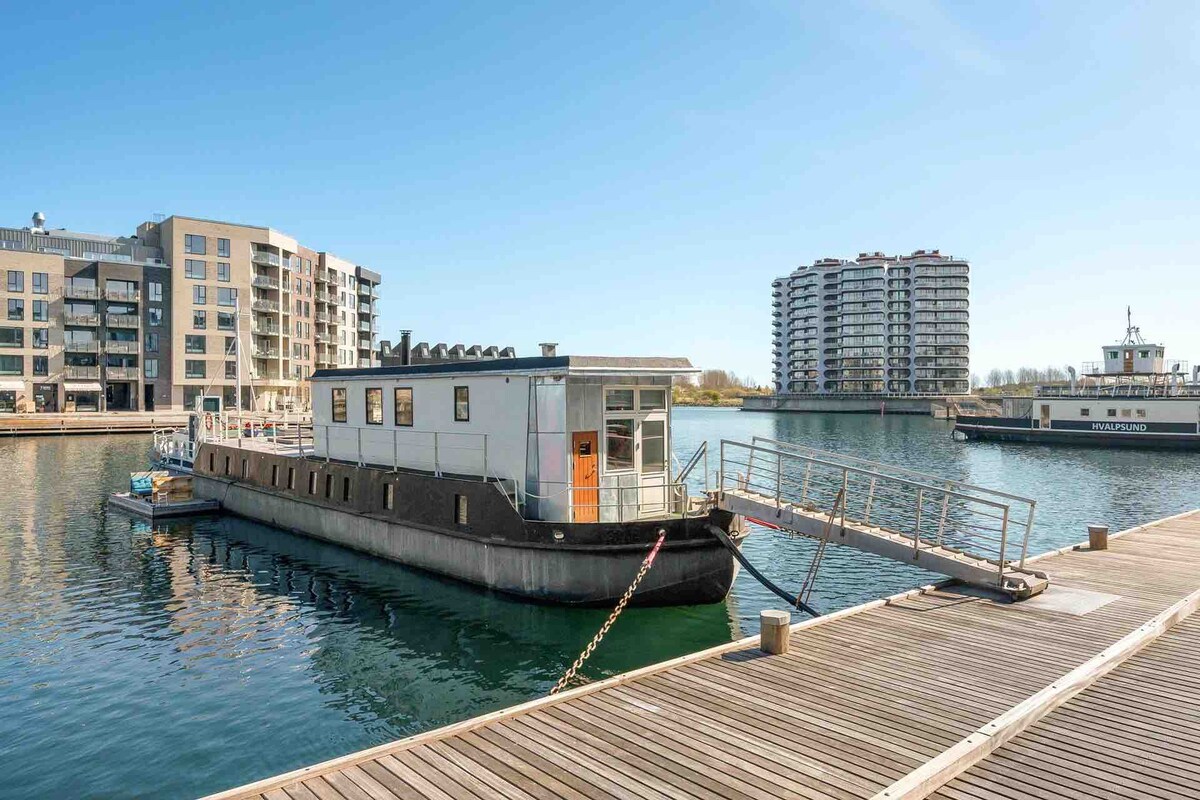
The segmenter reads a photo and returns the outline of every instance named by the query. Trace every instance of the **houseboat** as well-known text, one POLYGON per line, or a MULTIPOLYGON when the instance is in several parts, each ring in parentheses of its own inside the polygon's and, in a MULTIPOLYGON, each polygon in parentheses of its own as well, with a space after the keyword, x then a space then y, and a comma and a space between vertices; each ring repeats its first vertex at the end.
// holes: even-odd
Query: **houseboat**
POLYGON ((247 435, 218 411, 198 409, 183 447, 176 436, 162 439, 176 468, 191 471, 196 497, 216 498, 225 511, 498 591, 538 601, 585 605, 611 605, 621 597, 649 551, 665 531, 663 548, 631 602, 643 605, 700 604, 723 600, 735 578, 736 562, 726 542, 741 543, 742 521, 689 494, 686 483, 702 453, 677 471, 671 459, 671 386, 675 377, 697 372, 686 359, 560 356, 546 347, 543 356, 319 371, 312 375, 312 443, 276 446, 269 435, 247 435))
POLYGON ((1144 342, 1138 328, 1128 323, 1126 336, 1121 343, 1103 347, 1103 361, 1085 363, 1081 373, 1070 367, 1071 382, 1037 387, 1034 397, 1003 397, 1001 416, 958 416, 954 431, 956 438, 1123 447, 1200 449, 1200 366, 1193 368, 1189 377, 1187 361, 1165 361, 1165 345, 1144 342))

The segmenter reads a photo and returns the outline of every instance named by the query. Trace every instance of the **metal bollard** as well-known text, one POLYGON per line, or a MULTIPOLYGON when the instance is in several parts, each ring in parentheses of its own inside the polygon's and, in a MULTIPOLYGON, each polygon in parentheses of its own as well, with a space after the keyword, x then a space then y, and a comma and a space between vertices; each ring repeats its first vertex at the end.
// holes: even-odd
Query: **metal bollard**
POLYGON ((1108 545, 1108 538, 1109 526, 1100 524, 1088 524, 1089 544, 1089 550, 1106 550, 1108 545))
POLYGON ((762 610, 760 614, 760 647, 762 651, 771 654, 786 654, 789 648, 791 616, 789 612, 778 610, 762 610))

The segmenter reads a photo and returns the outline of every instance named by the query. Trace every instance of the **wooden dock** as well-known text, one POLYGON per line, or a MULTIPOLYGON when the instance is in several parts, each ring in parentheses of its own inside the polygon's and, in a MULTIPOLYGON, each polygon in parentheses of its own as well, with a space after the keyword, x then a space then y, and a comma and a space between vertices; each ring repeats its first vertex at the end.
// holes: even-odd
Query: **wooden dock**
POLYGON ((1051 575, 1051 587, 1034 599, 1014 604, 948 585, 926 587, 792 626, 787 654, 765 655, 755 636, 212 796, 288 800, 567 798, 582 800, 837 798, 980 800, 987 798, 1200 797, 1200 617, 1188 618, 1200 603, 1200 510, 1114 534, 1104 552, 1072 547, 1039 557, 1037 566, 1051 575))

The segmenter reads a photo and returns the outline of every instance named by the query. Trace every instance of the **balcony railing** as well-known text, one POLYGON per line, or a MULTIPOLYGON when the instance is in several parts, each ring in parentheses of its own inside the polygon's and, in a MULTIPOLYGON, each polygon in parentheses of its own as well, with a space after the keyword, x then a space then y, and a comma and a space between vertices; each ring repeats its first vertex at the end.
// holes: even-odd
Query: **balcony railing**
POLYGON ((73 286, 67 283, 63 288, 63 296, 72 299, 78 299, 95 300, 99 298, 99 291, 97 287, 93 286, 73 286))
POLYGON ((252 280, 252 284, 254 287, 278 290, 280 287, 280 282, 275 279, 260 275, 255 275, 252 280))
POLYGON ((252 308, 257 311, 265 311, 278 312, 280 307, 278 302, 267 300, 255 299, 252 304, 252 308))
POLYGON ((109 289, 105 291, 105 298, 110 301, 131 302, 138 302, 140 299, 140 292, 137 290, 123 290, 109 289))
POLYGON ((361 321, 358 324, 358 331, 369 332, 371 331, 371 325, 369 322, 361 321))
POLYGON ((116 314, 105 314, 105 326, 119 328, 137 328, 139 324, 139 320, 136 315, 116 314))
POLYGON ((98 313, 96 314, 67 314, 64 319, 65 325, 93 327, 99 326, 100 322, 100 317, 98 313))
POLYGON ((82 366, 66 365, 63 369, 63 375, 65 379, 90 380, 99 380, 100 371, 98 366, 82 366))
POLYGON ((317 281, 326 282, 332 282, 333 279, 328 271, 319 269, 315 271, 315 277, 317 281))
POLYGON ((257 251, 252 254, 252 260, 254 263, 279 267, 284 263, 280 256, 265 252, 257 251))
POLYGON ((314 316, 315 320, 322 323, 327 323, 331 320, 331 315, 326 312, 316 312, 314 316))
POLYGON ((137 380, 139 371, 138 367, 117 367, 109 366, 105 368, 105 379, 111 381, 116 380, 120 381, 133 380, 137 380))
POLYGON ((373 306, 369 303, 359 303, 359 312, 365 314, 373 314, 374 310, 373 306))
POLYGON ((280 354, 278 349, 254 347, 253 354, 255 358, 268 359, 278 359, 280 354))
POLYGON ((255 324, 252 330, 256 335, 269 336, 278 336, 280 333, 280 327, 272 325, 255 324))
POLYGON ((319 290, 314 292, 314 298, 317 302, 326 303, 336 302, 329 293, 319 290))
POLYGON ((323 344, 327 344, 332 342, 332 339, 329 335, 321 333, 317 333, 315 336, 315 342, 323 344))
POLYGON ((99 353, 99 342, 95 341, 66 341, 64 344, 64 351, 68 352, 83 353, 99 353))
POLYGON ((104 348, 105 352, 115 354, 137 354, 139 351, 139 343, 135 341, 119 341, 109 340, 104 343, 104 348))
POLYGON ((358 294, 370 296, 372 292, 371 286, 364 284, 359 284, 358 289, 358 294))

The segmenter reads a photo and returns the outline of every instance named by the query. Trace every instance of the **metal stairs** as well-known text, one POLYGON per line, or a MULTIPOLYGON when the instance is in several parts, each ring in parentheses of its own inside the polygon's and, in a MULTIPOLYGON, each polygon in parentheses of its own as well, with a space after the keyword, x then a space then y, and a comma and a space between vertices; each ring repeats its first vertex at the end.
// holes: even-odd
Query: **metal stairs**
POLYGON ((721 509, 788 532, 849 547, 942 574, 966 583, 1004 593, 1017 600, 1038 594, 1048 586, 1048 576, 1024 566, 1036 501, 956 481, 950 481, 897 467, 756 437, 750 444, 725 440, 721 444, 721 467, 713 503, 721 509))

